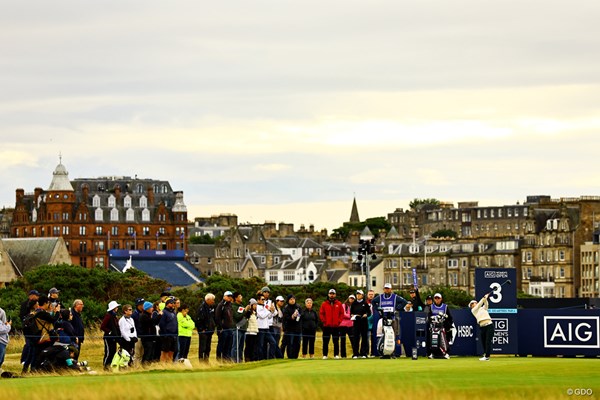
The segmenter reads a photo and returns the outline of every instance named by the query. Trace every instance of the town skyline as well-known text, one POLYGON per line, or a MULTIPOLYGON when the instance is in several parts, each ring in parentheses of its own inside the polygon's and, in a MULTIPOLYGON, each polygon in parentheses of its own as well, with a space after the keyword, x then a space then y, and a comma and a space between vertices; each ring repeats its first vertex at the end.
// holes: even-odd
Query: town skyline
POLYGON ((599 46, 600 28, 596 22, 600 4, 587 0, 567 9, 562 1, 505 2, 492 4, 463 0, 444 5, 432 2, 304 2, 300 5, 234 1, 227 4, 149 1, 142 6, 111 1, 97 5, 61 0, 32 8, 18 2, 7 2, 0 17, 4 34, 0 41, 3 60, 0 64, 0 207, 14 207, 16 188, 31 192, 37 187, 48 188, 60 152, 71 179, 114 175, 169 180, 174 190, 183 191, 190 218, 235 212, 241 223, 284 222, 333 230, 349 219, 352 201, 356 197, 360 218, 384 216, 416 198, 436 198, 443 202, 478 201, 481 206, 521 204, 528 195, 548 195, 554 198, 600 195, 600 180, 594 168, 600 146, 600 55, 590 50, 599 46))

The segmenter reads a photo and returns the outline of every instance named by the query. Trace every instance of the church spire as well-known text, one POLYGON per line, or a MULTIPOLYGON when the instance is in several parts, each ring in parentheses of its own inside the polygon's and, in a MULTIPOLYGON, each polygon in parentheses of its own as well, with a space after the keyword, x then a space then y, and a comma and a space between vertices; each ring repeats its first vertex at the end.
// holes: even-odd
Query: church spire
POLYGON ((356 198, 354 197, 351 213, 351 214, 349 222, 352 223, 356 223, 360 222, 360 220, 359 216, 356 202, 356 198))

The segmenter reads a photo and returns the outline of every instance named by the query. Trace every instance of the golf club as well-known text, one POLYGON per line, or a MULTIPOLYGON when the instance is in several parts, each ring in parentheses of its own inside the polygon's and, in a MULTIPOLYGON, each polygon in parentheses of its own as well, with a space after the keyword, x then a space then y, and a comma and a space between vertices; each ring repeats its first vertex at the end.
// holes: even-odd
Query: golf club
MULTIPOLYGON (((506 284, 510 285, 512 283, 510 279, 507 279, 507 280, 500 284, 501 285, 497 288, 500 288, 506 284)), ((496 289, 493 290, 487 293, 488 296, 492 294, 496 289)))

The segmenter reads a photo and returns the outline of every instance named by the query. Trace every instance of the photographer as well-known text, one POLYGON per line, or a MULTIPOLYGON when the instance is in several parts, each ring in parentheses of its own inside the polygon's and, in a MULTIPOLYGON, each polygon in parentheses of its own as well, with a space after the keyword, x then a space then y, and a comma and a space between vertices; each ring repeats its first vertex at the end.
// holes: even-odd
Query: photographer
POLYGON ((123 306, 123 316, 119 320, 119 328, 121 336, 120 344, 122 349, 126 350, 130 354, 130 358, 129 365, 132 365, 135 351, 135 345, 138 340, 136 328, 134 319, 132 318, 133 310, 131 305, 127 304, 123 306))

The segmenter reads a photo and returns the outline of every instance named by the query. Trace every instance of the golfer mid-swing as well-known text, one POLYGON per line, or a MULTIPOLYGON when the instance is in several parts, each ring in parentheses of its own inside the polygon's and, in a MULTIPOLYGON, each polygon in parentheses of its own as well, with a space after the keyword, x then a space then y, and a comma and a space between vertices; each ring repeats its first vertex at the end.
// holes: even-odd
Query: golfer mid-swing
POLYGON ((478 302, 476 300, 472 300, 469 304, 472 313, 475 317, 479 325, 482 345, 484 349, 484 355, 478 360, 483 361, 489 361, 492 348, 492 339, 494 335, 494 324, 488 312, 488 300, 489 292, 478 302))

